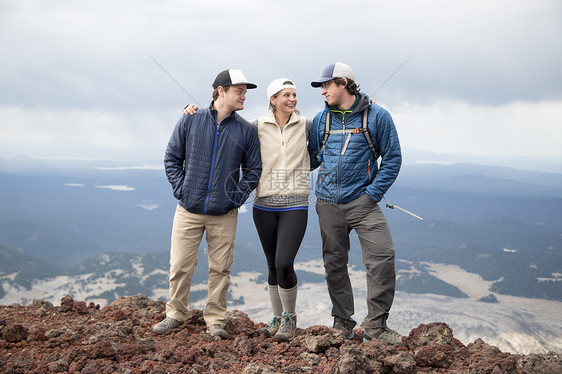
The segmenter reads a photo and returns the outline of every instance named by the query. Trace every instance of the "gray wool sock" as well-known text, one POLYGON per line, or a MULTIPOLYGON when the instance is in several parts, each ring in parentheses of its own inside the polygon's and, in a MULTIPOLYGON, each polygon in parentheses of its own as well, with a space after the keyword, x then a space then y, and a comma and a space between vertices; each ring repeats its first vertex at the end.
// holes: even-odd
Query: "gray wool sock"
POLYGON ((269 290, 269 294, 271 302, 273 314, 275 316, 281 316, 283 311, 283 306, 279 293, 279 289, 278 285, 268 285, 269 290))
POLYGON ((285 289, 280 286, 278 290, 282 305, 283 309, 283 312, 288 313, 295 313, 296 300, 297 296, 297 291, 298 285, 293 286, 295 287, 289 289, 285 289))

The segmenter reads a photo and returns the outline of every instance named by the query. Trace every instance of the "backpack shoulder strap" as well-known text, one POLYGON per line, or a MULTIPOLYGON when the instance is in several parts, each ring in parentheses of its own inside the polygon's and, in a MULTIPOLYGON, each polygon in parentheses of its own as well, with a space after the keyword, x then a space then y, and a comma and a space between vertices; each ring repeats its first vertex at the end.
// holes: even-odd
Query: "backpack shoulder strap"
MULTIPOLYGON (((379 156, 375 149, 368 127, 368 119, 369 107, 362 111, 362 124, 361 131, 364 135, 368 145, 375 157, 375 161, 379 156)), ((322 141, 322 145, 320 149, 319 156, 322 157, 326 143, 329 136, 331 132, 331 124, 332 114, 329 110, 326 113, 326 118, 324 132, 322 141)), ((352 130, 348 130, 347 132, 352 132, 352 130)))
POLYGON ((362 113, 362 131, 369 146, 375 157, 375 160, 377 160, 379 156, 377 152, 374 147, 371 136, 369 132, 368 125, 368 119, 369 107, 367 107, 362 113))
POLYGON ((332 115, 330 110, 326 111, 326 119, 325 124, 324 133, 322 141, 322 145, 320 149, 320 156, 322 156, 324 151, 325 146, 328 138, 330 134, 331 123, 332 115))

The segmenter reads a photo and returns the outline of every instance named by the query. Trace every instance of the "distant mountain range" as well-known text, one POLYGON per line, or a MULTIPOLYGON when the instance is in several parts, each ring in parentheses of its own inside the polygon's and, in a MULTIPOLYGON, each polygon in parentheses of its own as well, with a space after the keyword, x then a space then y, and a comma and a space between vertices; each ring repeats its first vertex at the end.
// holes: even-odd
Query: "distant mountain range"
MULTIPOLYGON (((386 197, 389 203, 402 207, 423 217, 425 221, 420 221, 397 209, 384 209, 392 230, 398 258, 419 263, 423 261, 456 264, 489 280, 495 280, 494 291, 520 296, 543 298, 562 301, 562 284, 560 280, 562 253, 562 174, 557 174, 469 164, 439 165, 404 165, 399 178, 386 197)), ((131 254, 160 253, 162 268, 166 269, 172 216, 176 204, 163 171, 157 162, 136 166, 124 166, 99 162, 56 162, 21 158, 0 160, 0 244, 37 258, 52 261, 47 265, 40 265, 41 271, 30 271, 31 276, 59 272, 63 264, 66 272, 76 273, 75 266, 85 266, 82 261, 102 253, 127 253, 131 254)), ((241 211, 238 227, 237 244, 244 263, 253 264, 263 257, 251 216, 251 201, 241 211)), ((316 214, 311 202, 308 230, 297 259, 303 262, 320 257, 321 246, 316 214)), ((352 258, 361 259, 356 238, 353 234, 352 258)), ((420 282, 403 280, 403 286, 414 292, 410 286, 420 282)), ((449 290, 450 295, 460 293, 449 290)), ((354 264, 361 267, 361 260, 354 264)))

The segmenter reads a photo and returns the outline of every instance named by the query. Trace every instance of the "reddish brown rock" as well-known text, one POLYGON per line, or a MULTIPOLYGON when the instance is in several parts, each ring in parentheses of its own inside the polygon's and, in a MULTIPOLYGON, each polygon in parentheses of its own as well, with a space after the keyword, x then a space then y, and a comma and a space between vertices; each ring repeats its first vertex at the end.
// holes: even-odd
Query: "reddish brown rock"
POLYGON ((84 301, 78 301, 80 302, 75 302, 73 306, 74 311, 75 311, 79 314, 88 314, 89 312, 87 305, 84 301))
POLYGON ((455 354, 451 346, 442 344, 433 344, 427 346, 416 348, 414 351, 414 358, 418 366, 424 367, 445 368, 449 368, 453 363, 455 358, 455 354))
POLYGON ((106 340, 102 340, 102 341, 97 342, 94 346, 92 350, 92 356, 90 356, 94 359, 101 358, 116 358, 117 354, 117 350, 110 342, 106 340))
POLYGON ((522 372, 526 374, 558 374, 561 372, 562 364, 562 357, 558 354, 553 353, 555 352, 550 352, 547 354, 531 354, 527 356, 521 356, 518 360, 518 364, 522 372))
POLYGON ((40 309, 54 310, 54 308, 53 304, 49 302, 44 300, 40 300, 34 299, 31 305, 40 309))
POLYGON ((297 339, 309 352, 316 353, 322 353, 333 347, 340 347, 344 343, 344 339, 342 335, 333 329, 322 326, 314 326, 306 329, 297 339))
POLYGON ((27 340, 29 342, 44 342, 46 339, 44 326, 32 326, 28 329, 28 333, 27 340))
POLYGON ((74 301, 72 297, 69 295, 66 296, 61 299, 60 313, 61 312, 67 312, 71 311, 74 305, 74 301))
POLYGON ((405 340, 406 345, 411 349, 416 349, 414 348, 435 344, 445 344, 453 347, 456 346, 461 347, 462 343, 454 338, 452 329, 447 324, 440 322, 436 322, 432 323, 419 325, 417 328, 413 329, 405 340))
POLYGON ((383 361, 384 366, 390 369, 392 373, 401 374, 412 374, 416 372, 416 362, 411 352, 401 352, 394 355, 385 358, 383 361))
POLYGON ((152 326, 165 317, 165 302, 152 301, 143 295, 121 298, 104 308, 74 300, 69 296, 62 299, 60 308, 37 299, 29 306, 16 305, 0 306, 0 372, 13 373, 171 373, 375 373, 514 373, 523 374, 562 373, 561 354, 512 355, 478 340, 466 347, 455 338, 451 329, 444 322, 421 325, 414 329, 405 340, 406 345, 399 347, 377 340, 361 342, 361 330, 356 330, 356 339, 346 340, 328 326, 315 326, 297 330, 296 338, 286 344, 259 335, 256 330, 264 324, 255 324, 242 311, 230 311, 227 325, 228 339, 219 341, 207 333, 201 310, 191 310, 186 326, 164 335, 152 333, 152 326))
POLYGON ((3 327, 2 331, 3 339, 10 343, 17 343, 22 341, 26 339, 28 334, 28 330, 20 324, 14 325, 8 325, 3 327))
POLYGON ((484 342, 482 339, 478 338, 475 342, 468 344, 466 348, 472 354, 478 355, 482 357, 491 358, 500 356, 502 353, 500 349, 494 346, 492 346, 484 342))
POLYGON ((346 346, 343 350, 342 354, 339 357, 335 369, 335 373, 340 374, 356 374, 371 373, 373 370, 372 366, 368 360, 364 355, 361 350, 355 347, 346 346))

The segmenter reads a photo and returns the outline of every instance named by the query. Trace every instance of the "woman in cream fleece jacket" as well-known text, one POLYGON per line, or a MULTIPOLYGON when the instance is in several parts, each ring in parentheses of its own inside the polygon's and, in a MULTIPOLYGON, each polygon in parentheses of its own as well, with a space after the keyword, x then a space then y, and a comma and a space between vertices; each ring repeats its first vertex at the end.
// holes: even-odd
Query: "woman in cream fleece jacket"
POLYGON ((267 260, 268 270, 268 286, 274 316, 272 322, 265 328, 259 331, 268 336, 273 336, 276 340, 285 341, 294 338, 296 327, 296 317, 295 308, 297 292, 297 279, 293 264, 306 230, 308 211, 310 160, 307 144, 308 131, 313 121, 300 116, 296 108, 297 101, 296 88, 288 78, 280 78, 271 82, 267 90, 270 112, 252 123, 257 126, 262 160, 262 174, 256 190, 253 208, 254 221, 267 260))

